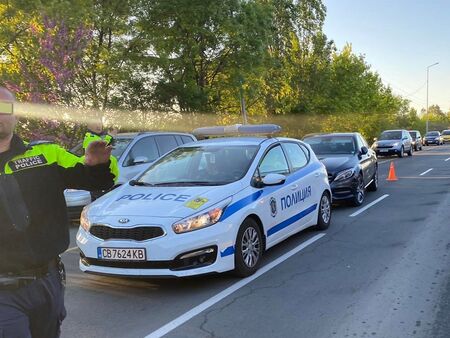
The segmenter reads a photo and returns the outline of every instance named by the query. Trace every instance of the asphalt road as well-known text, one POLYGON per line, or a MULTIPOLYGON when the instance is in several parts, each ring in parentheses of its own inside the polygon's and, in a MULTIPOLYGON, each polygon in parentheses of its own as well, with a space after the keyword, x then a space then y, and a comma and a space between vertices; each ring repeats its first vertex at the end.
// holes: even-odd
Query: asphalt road
MULTIPOLYGON (((67 317, 62 326, 62 337, 156 337, 166 332, 166 337, 421 337, 450 337, 450 146, 426 147, 412 157, 380 159, 380 187, 377 192, 368 194, 364 207, 373 201, 379 201, 366 210, 341 205, 335 207, 330 228, 322 233, 306 230, 267 252, 260 277, 242 281, 227 274, 215 276, 184 279, 126 279, 95 276, 81 273, 78 268, 78 251, 74 248, 63 255, 68 274, 66 294, 67 317), (394 161, 399 181, 386 182, 390 160, 394 161)), ((72 229, 72 248, 76 230, 72 229)))

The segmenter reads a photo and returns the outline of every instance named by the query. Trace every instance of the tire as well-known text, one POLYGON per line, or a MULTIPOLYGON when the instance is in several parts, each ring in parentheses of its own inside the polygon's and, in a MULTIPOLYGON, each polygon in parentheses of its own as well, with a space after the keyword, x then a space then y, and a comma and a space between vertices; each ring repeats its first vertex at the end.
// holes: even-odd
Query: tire
POLYGON ((372 178, 373 181, 372 182, 367 188, 367 190, 372 191, 377 191, 379 182, 378 181, 378 167, 376 167, 374 175, 372 178))
POLYGON ((404 147, 402 146, 399 155, 398 153, 398 157, 403 158, 404 156, 404 147))
POLYGON ((364 201, 365 197, 365 192, 364 181, 362 175, 359 175, 358 177, 357 188, 354 196, 352 200, 352 205, 356 207, 362 205, 364 201))
POLYGON ((241 225, 237 236, 235 248, 235 267, 234 274, 239 277, 246 277, 252 275, 258 270, 263 252, 264 247, 263 244, 263 238, 258 224, 252 218, 247 218, 241 225))
POLYGON ((319 206, 318 213, 318 218, 317 223, 314 229, 320 231, 325 230, 329 227, 331 220, 332 210, 332 206, 331 199, 329 194, 326 190, 322 195, 319 206))
POLYGON ((413 154, 413 148, 411 145, 410 149, 407 154, 409 155, 407 156, 412 156, 413 154))

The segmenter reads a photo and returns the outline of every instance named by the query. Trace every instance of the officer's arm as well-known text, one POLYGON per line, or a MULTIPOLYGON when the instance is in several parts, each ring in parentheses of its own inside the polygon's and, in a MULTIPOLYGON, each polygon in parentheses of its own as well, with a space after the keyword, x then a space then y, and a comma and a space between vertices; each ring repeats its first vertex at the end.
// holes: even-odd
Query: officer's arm
POLYGON ((99 164, 90 166, 85 164, 85 157, 78 157, 58 146, 57 147, 57 160, 64 183, 64 188, 80 189, 85 190, 107 190, 113 186, 118 177, 118 170, 117 161, 112 155, 107 163, 99 164))

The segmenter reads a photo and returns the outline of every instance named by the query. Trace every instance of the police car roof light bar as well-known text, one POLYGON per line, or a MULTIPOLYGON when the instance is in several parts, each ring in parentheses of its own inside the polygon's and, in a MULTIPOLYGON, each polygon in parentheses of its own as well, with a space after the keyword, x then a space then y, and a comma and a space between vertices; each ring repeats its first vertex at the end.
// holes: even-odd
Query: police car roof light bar
POLYGON ((249 125, 235 124, 237 125, 225 126, 202 127, 194 130, 193 133, 197 138, 204 138, 214 136, 218 137, 221 136, 228 136, 251 135, 261 135, 270 137, 275 134, 281 132, 281 127, 277 125, 273 124, 269 124, 249 125))

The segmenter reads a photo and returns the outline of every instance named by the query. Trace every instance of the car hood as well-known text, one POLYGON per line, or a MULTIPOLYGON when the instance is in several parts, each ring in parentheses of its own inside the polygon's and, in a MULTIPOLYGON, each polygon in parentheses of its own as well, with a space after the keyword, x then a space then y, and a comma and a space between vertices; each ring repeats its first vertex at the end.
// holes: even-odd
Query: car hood
POLYGON ((356 155, 334 155, 332 156, 319 156, 319 160, 324 164, 329 174, 335 174, 340 171, 351 168, 355 167, 358 162, 356 155))
POLYGON ((399 140, 379 140, 378 142, 377 140, 377 145, 380 146, 391 146, 395 143, 400 143, 403 141, 399 140))
POLYGON ((170 187, 154 187, 132 186, 126 184, 114 190, 92 203, 89 208, 89 216, 143 216, 165 218, 176 218, 181 219, 203 210, 207 209, 213 205, 235 194, 244 188, 243 184, 239 181, 223 186, 170 187))

